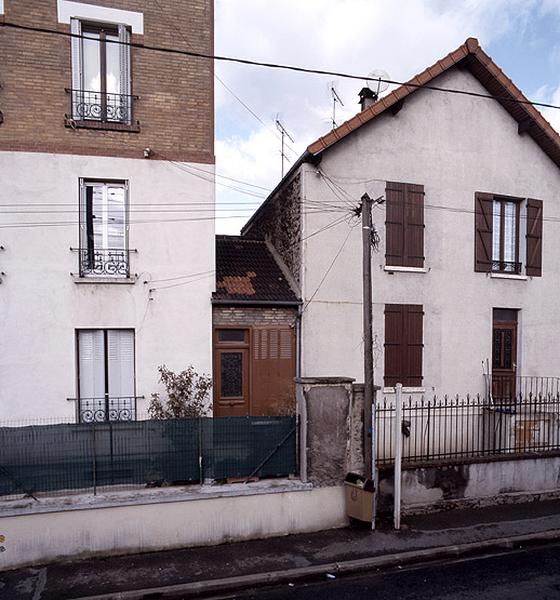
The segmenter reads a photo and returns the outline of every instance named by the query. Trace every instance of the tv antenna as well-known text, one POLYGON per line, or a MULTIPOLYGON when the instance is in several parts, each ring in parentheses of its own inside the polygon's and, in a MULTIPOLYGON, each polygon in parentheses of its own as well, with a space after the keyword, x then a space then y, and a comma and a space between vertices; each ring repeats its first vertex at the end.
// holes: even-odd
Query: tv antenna
POLYGON ((295 142, 291 135, 287 131, 279 119, 279 116, 277 115, 275 122, 277 128, 281 134, 281 160, 282 158, 281 166, 282 164, 281 171, 282 179, 284 175, 284 161, 290 162, 290 160, 285 153, 285 137, 287 137, 292 143, 296 143, 295 142))
POLYGON ((337 128, 336 117, 336 107, 337 103, 344 107, 344 104, 339 95, 335 87, 335 82, 333 81, 330 85, 330 90, 332 98, 332 116, 331 120, 333 129, 337 128))
POLYGON ((386 90, 389 86, 388 80, 391 79, 389 75, 386 71, 379 69, 375 69, 369 73, 366 80, 366 84, 369 89, 374 93, 377 99, 380 93, 386 90))

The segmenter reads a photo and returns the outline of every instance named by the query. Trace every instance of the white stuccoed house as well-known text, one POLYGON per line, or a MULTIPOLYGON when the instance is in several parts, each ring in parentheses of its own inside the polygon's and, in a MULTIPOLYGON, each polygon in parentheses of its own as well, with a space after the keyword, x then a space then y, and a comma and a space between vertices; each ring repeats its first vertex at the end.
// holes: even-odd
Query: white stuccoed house
POLYGON ((369 89, 361 90, 362 112, 310 145, 243 230, 244 236, 269 238, 300 285, 303 302, 301 372, 303 377, 348 376, 363 381, 362 306, 362 234, 360 218, 352 213, 364 193, 385 201, 374 206, 373 219, 379 239, 373 262, 375 382, 390 393, 399 381, 410 394, 448 394, 485 393, 492 374, 494 395, 520 393, 525 385, 546 385, 543 376, 560 376, 560 354, 555 350, 560 330, 557 301, 560 290, 560 136, 482 49, 474 38, 380 100, 369 89), (421 85, 464 91, 460 94, 431 90, 421 85), (341 210, 328 215, 315 209, 320 206, 341 210))

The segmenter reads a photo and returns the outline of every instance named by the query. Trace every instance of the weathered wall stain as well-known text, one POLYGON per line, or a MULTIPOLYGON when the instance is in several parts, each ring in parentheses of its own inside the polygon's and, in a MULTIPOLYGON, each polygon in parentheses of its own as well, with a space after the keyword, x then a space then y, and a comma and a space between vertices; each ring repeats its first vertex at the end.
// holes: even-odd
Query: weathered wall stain
POLYGON ((435 467, 427 469, 419 469, 417 473, 418 483, 429 489, 437 488, 441 489, 443 499, 452 499, 463 498, 469 481, 469 465, 451 465, 447 466, 435 467))

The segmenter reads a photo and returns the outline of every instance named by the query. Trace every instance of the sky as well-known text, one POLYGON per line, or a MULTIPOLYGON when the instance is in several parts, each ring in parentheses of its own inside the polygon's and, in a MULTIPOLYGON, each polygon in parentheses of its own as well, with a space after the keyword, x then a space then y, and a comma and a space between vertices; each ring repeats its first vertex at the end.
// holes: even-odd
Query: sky
MULTIPOLYGON (((407 80, 456 48, 469 37, 476 37, 484 49, 529 99, 560 105, 560 0, 215 0, 215 54, 367 75, 374 70, 383 70, 395 81, 407 80)), ((331 88, 333 84, 345 106, 337 106, 336 121, 338 125, 358 112, 358 92, 366 82, 217 62, 216 67, 216 153, 218 218, 216 233, 236 234, 281 177, 281 141, 275 122, 278 118, 295 141, 288 141, 286 171, 311 142, 331 129, 332 107, 331 88)), ((560 110, 541 109, 545 118, 560 132, 560 110)))

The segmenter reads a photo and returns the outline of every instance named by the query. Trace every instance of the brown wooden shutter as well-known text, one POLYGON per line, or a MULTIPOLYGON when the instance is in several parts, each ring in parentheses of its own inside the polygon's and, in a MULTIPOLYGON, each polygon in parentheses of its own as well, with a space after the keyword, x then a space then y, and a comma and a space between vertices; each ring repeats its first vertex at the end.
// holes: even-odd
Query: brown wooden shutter
POLYGON ((422 385, 423 377, 422 371, 423 347, 423 309, 422 305, 406 305, 404 308, 406 321, 405 325, 406 335, 406 371, 404 377, 403 386, 418 387, 422 385))
POLYGON ((406 190, 405 184, 392 182, 387 182, 386 191, 386 220, 385 224, 386 228, 386 265, 393 266, 404 266, 404 223, 405 217, 404 210, 405 206, 406 190))
POLYGON ((386 266, 397 266, 424 267, 424 189, 422 185, 392 182, 387 182, 386 189, 386 266))
POLYGON ((423 378, 422 371, 423 349, 423 305, 412 305, 386 304, 385 309, 385 365, 384 386, 393 387, 399 382, 406 387, 417 387, 422 385, 423 378))
POLYGON ((255 416, 273 416, 294 414, 295 408, 295 338, 293 328, 280 327, 254 327, 252 331, 252 340, 253 347, 251 371, 251 406, 250 415, 255 416))
POLYGON ((529 276, 542 276, 542 240, 543 218, 543 204, 541 200, 527 199, 527 223, 526 246, 526 274, 529 276))
POLYGON ((492 194, 476 192, 475 195, 475 242, 474 246, 475 252, 475 265, 474 270, 477 272, 488 272, 492 271, 492 252, 493 230, 493 205, 494 199, 492 194))

